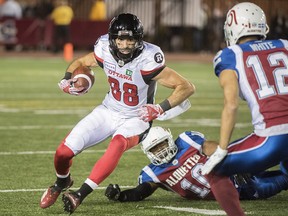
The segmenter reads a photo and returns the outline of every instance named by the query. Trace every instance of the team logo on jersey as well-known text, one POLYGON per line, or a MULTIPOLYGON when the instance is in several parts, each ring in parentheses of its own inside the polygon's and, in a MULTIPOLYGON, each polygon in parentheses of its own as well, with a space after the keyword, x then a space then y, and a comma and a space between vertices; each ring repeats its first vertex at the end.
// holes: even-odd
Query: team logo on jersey
POLYGON ((130 76, 131 77, 133 73, 133 71, 126 69, 126 75, 130 76))
POLYGON ((104 67, 108 69, 109 70, 116 71, 116 65, 108 62, 104 61, 104 67))
POLYGON ((154 55, 154 60, 158 63, 164 62, 163 61, 164 59, 162 54, 159 52, 154 55))
POLYGON ((123 79, 127 80, 132 81, 132 77, 128 75, 116 72, 117 71, 108 70, 107 73, 112 76, 123 79))

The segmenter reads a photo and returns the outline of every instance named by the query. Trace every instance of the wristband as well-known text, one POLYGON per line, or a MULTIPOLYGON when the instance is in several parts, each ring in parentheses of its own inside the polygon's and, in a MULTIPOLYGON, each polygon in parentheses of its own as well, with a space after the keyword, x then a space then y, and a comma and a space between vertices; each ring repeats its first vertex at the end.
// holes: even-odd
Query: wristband
POLYGON ((164 112, 172 108, 171 107, 171 106, 169 101, 167 100, 169 99, 165 99, 164 101, 159 104, 163 111, 164 112))

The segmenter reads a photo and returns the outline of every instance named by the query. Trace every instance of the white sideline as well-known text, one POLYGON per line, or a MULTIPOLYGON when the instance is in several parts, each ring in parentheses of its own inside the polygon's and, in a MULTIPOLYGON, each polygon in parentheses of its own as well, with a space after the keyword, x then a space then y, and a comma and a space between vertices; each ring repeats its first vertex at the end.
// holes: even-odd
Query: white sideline
MULTIPOLYGON (((152 206, 155 208, 170 209, 168 210, 180 211, 194 213, 206 215, 212 216, 210 215, 227 215, 224 211, 220 210, 216 210, 200 209, 195 208, 181 207, 165 206, 152 206)), ((245 212, 245 215, 252 214, 254 213, 252 212, 245 212)))
MULTIPOLYGON (((0 152, 0 155, 32 155, 49 154, 55 154, 55 151, 24 151, 22 152, 0 152)), ((85 153, 102 153, 106 151, 106 149, 102 149, 104 150, 86 150, 82 152, 82 154, 85 153)), ((131 152, 142 152, 142 150, 138 149, 131 149, 127 151, 124 153, 131 152)))
MULTIPOLYGON (((220 119, 180 119, 176 118, 170 120, 166 122, 157 121, 157 122, 161 127, 164 123, 165 127, 173 128, 177 127, 178 128, 185 128, 189 127, 192 128, 196 126, 213 127, 219 127, 220 125, 220 119)), ((6 126, 1 126, 0 124, 0 130, 32 130, 55 129, 72 129, 74 125, 24 125, 18 126, 14 125, 6 126)), ((250 123, 236 123, 236 128, 243 128, 252 127, 250 123)))
POLYGON ((220 210, 215 210, 201 209, 193 208, 181 207, 165 206, 154 206, 154 208, 158 208, 167 209, 171 210, 178 211, 188 212, 201 214, 206 215, 226 215, 226 213, 224 211, 220 210))
MULTIPOLYGON (((186 212, 195 213, 206 215, 226 215, 224 211, 220 210, 214 210, 202 209, 182 207, 182 208, 170 206, 152 206, 155 208, 169 209, 170 210, 186 212)), ((13 190, 0 190, 0 193, 6 193, 23 192, 43 192, 47 189, 15 189, 13 190)), ((120 186, 120 188, 132 188, 135 186, 120 186)), ((106 187, 98 187, 97 190, 102 190, 106 189, 106 187)), ((77 190, 79 188, 70 188, 73 190, 77 190)), ((136 205, 139 207, 136 207, 140 209, 143 207, 136 205)))
MULTIPOLYGON (((43 189, 16 189, 4 190, 0 190, 0 193, 6 193, 21 192, 44 192, 47 188, 43 189)), ((131 188, 135 186, 133 186, 120 186, 120 188, 131 188)), ((98 187, 97 190, 102 190, 106 189, 107 185, 106 187, 98 187)), ((76 190, 80 188, 78 188, 71 188, 69 189, 76 190)))

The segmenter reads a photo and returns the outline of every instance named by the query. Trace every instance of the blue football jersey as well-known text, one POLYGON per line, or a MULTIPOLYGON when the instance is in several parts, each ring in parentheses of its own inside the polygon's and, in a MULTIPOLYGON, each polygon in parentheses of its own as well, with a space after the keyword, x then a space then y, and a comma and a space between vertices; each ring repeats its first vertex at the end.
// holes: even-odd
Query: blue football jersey
MULTIPOLYGON (((169 190, 174 192, 187 199, 214 199, 213 193, 206 177, 201 175, 200 169, 206 161, 207 157, 201 154, 202 146, 205 140, 204 135, 198 132, 192 131, 188 131, 179 135, 175 142, 178 148, 178 151, 174 158, 168 163, 163 164, 159 166, 153 165, 152 163, 144 167, 141 172, 139 178, 139 184, 146 182, 152 182, 160 184, 169 190)), ((259 167, 263 165, 260 170, 265 170, 265 163, 258 164, 254 161, 263 155, 266 158, 267 164, 271 164, 275 158, 268 153, 272 147, 276 149, 273 141, 263 139, 256 141, 253 139, 249 141, 249 137, 244 140, 248 141, 238 147, 237 142, 233 143, 229 146, 229 152, 226 158, 215 168, 215 172, 230 177, 234 185, 238 191, 241 199, 251 200, 256 199, 268 198, 288 188, 288 176, 284 174, 280 171, 264 172, 258 174, 259 167), (248 173, 258 173, 251 177, 241 178, 235 173, 248 173), (262 151, 263 141, 268 142, 262 151)), ((272 138, 280 139, 277 136, 272 138)))
POLYGON ((237 45, 230 46, 218 52, 214 59, 214 72, 218 77, 223 70, 234 70, 237 74, 240 93, 240 97, 246 100, 250 109, 255 133, 259 136, 269 136, 287 133, 288 129, 288 44, 288 40, 261 40, 259 41, 252 41, 237 45))
POLYGON ((168 189, 188 199, 195 199, 204 198, 209 199, 213 198, 213 194, 211 192, 210 186, 206 178, 200 174, 200 169, 205 162, 206 161, 206 157, 200 153, 205 140, 204 135, 198 132, 191 131, 187 131, 179 135, 175 142, 178 148, 178 151, 174 158, 168 163, 157 166, 150 164, 142 169, 139 178, 139 183, 150 182, 160 183, 168 189))

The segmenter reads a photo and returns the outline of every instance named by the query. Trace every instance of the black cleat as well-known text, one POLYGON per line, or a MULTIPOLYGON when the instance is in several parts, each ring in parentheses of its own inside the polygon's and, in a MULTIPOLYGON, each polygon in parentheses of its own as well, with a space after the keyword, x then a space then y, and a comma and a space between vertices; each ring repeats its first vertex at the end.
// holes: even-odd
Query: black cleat
POLYGON ((75 192, 69 191, 71 192, 65 192, 62 197, 62 200, 64 204, 64 211, 68 213, 72 214, 81 203, 81 201, 79 195, 78 196, 75 192))

